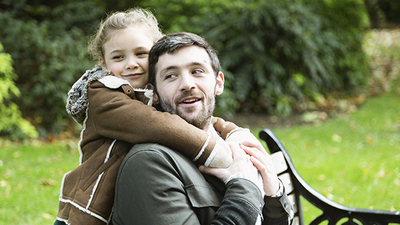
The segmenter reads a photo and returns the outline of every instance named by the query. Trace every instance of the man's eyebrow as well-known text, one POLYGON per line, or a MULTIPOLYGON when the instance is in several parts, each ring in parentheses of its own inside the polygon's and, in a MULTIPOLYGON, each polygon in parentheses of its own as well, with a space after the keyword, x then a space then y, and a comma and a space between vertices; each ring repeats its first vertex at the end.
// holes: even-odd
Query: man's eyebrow
MULTIPOLYGON (((170 65, 172 66, 168 66, 167 68, 161 70, 160 73, 161 74, 163 74, 170 70, 174 70, 179 68, 181 66, 174 65, 170 65)), ((183 66, 184 67, 199 66, 204 66, 207 62, 202 63, 200 62, 195 62, 197 61, 189 63, 188 64, 183 66)))
POLYGON ((192 62, 191 64, 190 62, 190 66, 202 66, 206 63, 196 62, 192 62))
POLYGON ((169 66, 166 68, 161 70, 160 73, 161 74, 163 74, 170 70, 173 70, 178 68, 178 66, 176 66, 172 65, 174 66, 169 66))

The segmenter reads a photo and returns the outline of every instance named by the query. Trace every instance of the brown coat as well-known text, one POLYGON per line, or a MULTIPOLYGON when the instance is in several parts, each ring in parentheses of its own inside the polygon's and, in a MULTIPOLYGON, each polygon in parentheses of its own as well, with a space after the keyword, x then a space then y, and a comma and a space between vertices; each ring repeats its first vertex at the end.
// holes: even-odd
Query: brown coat
MULTIPOLYGON (((139 143, 158 143, 177 150, 192 159, 206 143, 207 133, 189 124, 178 116, 158 111, 152 107, 146 105, 137 98, 143 101, 129 84, 122 84, 114 88, 108 88, 101 82, 95 81, 88 87, 88 98, 89 102, 86 113, 87 117, 84 121, 80 144, 81 156, 81 164, 74 170, 64 175, 61 190, 59 208, 57 219, 71 224, 103 224, 107 223, 113 207, 115 183, 119 167, 123 159, 133 145, 139 143)), ((221 137, 225 139, 228 133, 238 127, 232 123, 213 117, 213 123, 216 130, 220 132, 221 137)), ((205 148, 205 152, 211 152, 215 146, 216 140, 213 136, 205 148)), ((200 158, 197 162, 204 163, 204 159, 200 158)))

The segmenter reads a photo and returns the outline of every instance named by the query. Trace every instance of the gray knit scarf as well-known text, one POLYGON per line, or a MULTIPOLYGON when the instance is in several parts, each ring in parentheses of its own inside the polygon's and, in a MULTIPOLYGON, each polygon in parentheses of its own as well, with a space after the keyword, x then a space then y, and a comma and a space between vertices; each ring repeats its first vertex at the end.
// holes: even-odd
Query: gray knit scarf
POLYGON ((87 71, 82 75, 80 79, 75 82, 68 94, 66 109, 69 115, 71 115, 76 122, 82 125, 86 117, 86 111, 88 104, 88 97, 87 99, 88 89, 89 85, 95 81, 107 75, 111 75, 111 71, 102 70, 101 65, 97 65, 92 69, 87 71))

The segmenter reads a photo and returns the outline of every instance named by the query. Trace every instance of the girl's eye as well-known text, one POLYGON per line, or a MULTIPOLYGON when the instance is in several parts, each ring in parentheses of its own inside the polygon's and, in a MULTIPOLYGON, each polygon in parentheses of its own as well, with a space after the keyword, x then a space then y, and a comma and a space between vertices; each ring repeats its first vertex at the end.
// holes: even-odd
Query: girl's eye
POLYGON ((123 57, 124 56, 122 56, 118 55, 114 56, 111 58, 117 60, 118 59, 122 59, 123 57))
POLYGON ((140 56, 144 56, 148 55, 148 52, 139 52, 135 55, 140 56))

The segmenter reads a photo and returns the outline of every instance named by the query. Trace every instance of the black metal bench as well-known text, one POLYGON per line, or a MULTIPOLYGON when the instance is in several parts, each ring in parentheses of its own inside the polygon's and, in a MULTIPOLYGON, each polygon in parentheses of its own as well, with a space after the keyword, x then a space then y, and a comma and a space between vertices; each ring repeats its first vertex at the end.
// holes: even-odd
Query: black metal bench
POLYGON ((270 129, 265 129, 259 132, 259 137, 264 141, 265 141, 270 151, 274 166, 277 171, 278 175, 283 182, 288 195, 292 202, 295 210, 295 216, 293 222, 294 225, 298 224, 303 225, 304 223, 302 207, 300 196, 301 196, 313 205, 322 210, 322 214, 313 220, 310 224, 312 225, 321 224, 321 223, 331 225, 335 224, 352 225, 357 225, 362 224, 367 225, 377 225, 400 224, 400 211, 394 212, 379 210, 373 210, 348 207, 339 204, 330 200, 310 187, 301 177, 296 170, 292 162, 288 153, 282 144, 270 129))

